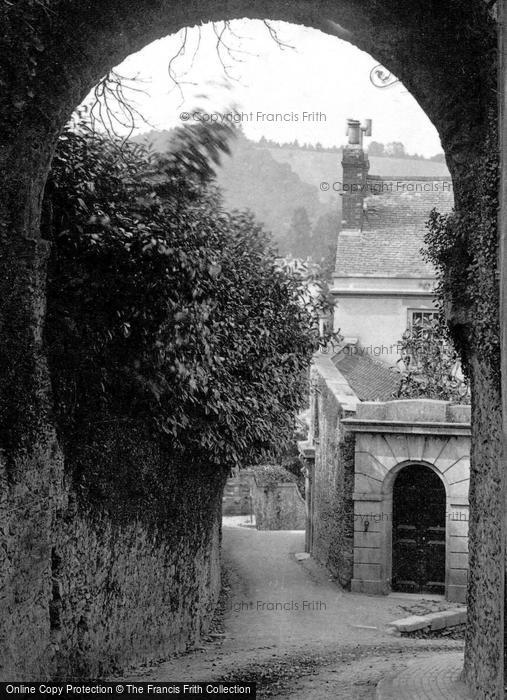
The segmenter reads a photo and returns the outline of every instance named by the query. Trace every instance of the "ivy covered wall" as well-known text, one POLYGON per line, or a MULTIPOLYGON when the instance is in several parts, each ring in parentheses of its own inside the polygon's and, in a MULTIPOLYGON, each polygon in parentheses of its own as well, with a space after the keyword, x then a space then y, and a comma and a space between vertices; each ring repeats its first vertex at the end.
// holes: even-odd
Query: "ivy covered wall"
MULTIPOLYGON (((55 517, 43 523, 47 546, 40 548, 42 516, 49 504, 40 499, 40 508, 24 511, 24 526, 18 523, 7 540, 8 554, 21 543, 17 556, 18 572, 10 596, 10 616, 3 619, 0 676, 4 680, 94 678, 130 664, 164 656, 197 643, 210 622, 220 591, 221 502, 225 475, 209 468, 179 464, 137 424, 106 426, 78 447, 66 451, 66 481, 52 482, 55 517), (33 574, 41 576, 42 590, 33 586, 33 574), (33 623, 35 614, 41 619, 40 633, 33 623), (150 479, 143 484, 143 471, 150 479), (160 476, 156 489, 152 481, 160 476), (83 476, 71 478, 72 472, 83 476)), ((25 489, 39 490, 35 479, 25 484, 25 489)))
POLYGON ((53 673, 64 680, 71 677, 93 678, 132 663, 163 657, 198 643, 202 632, 206 630, 215 609, 220 589, 221 500, 225 476, 210 468, 178 464, 138 426, 130 424, 101 431, 84 446, 67 454, 68 466, 78 459, 80 468, 89 466, 93 477, 74 482, 58 512, 51 556, 52 592, 50 603, 50 635, 54 650, 53 673), (152 480, 163 476, 156 488, 151 483, 148 498, 139 463, 152 480), (135 478, 140 484, 137 490, 132 485, 135 478))
POLYGON ((311 537, 310 550, 313 557, 325 566, 342 585, 348 588, 352 580, 353 568, 354 508, 352 496, 354 487, 354 435, 346 432, 341 423, 341 419, 354 413, 350 404, 350 390, 327 357, 319 357, 312 371, 313 384, 312 417, 313 426, 310 432, 315 446, 315 462, 311 474, 311 537), (338 383, 343 382, 343 390, 338 383))

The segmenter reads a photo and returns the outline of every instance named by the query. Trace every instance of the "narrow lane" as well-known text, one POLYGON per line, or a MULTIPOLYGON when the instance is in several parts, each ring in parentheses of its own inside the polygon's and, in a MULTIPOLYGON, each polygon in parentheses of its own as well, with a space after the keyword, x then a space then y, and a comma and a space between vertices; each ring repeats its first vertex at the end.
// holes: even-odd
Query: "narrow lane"
POLYGON ((398 604, 391 599, 353 594, 343 590, 337 583, 332 581, 326 571, 311 560, 296 561, 295 554, 304 551, 304 533, 299 531, 259 531, 248 528, 231 528, 225 527, 223 542, 223 557, 231 576, 230 609, 225 620, 227 635, 223 649, 253 648, 263 644, 275 645, 280 652, 302 646, 316 648, 330 644, 373 643, 381 639, 392 642, 393 638, 384 630, 386 623, 403 615, 398 604))
MULTIPOLYGON (((304 550, 304 533, 300 531, 258 531, 253 528, 224 525, 223 533, 223 559, 229 573, 230 593, 224 621, 225 634, 193 650, 146 669, 124 676, 124 680, 138 680, 162 682, 184 681, 199 682, 219 680, 231 674, 238 680, 244 679, 252 665, 263 668, 284 664, 293 670, 295 684, 299 673, 298 659, 316 658, 315 666, 322 665, 322 671, 311 670, 312 677, 303 683, 299 696, 294 686, 294 697, 319 697, 320 682, 327 688, 334 684, 333 678, 342 679, 343 673, 358 661, 366 677, 366 669, 376 680, 381 675, 373 669, 399 664, 400 651, 415 651, 434 647, 455 649, 461 646, 459 642, 402 639, 389 635, 385 627, 388 622, 408 614, 399 606, 410 601, 394 597, 365 596, 344 591, 337 583, 331 580, 326 570, 311 560, 298 561, 294 555, 304 550), (365 666, 364 657, 373 656, 365 666), (394 653, 398 660, 393 662, 390 656, 394 653)), ((357 679, 352 672, 348 681, 351 688, 357 679)))

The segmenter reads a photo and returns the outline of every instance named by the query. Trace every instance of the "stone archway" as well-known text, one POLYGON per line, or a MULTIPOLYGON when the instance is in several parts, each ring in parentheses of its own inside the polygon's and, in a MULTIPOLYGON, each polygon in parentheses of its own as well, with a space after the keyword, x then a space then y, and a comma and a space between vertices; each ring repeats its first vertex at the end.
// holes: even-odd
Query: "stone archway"
MULTIPOLYGON (((179 3, 168 0, 122 0, 60 3, 52 0, 28 0, 22 3, 5 3, 0 10, 4 35, 1 55, 0 142, 0 318, 3 337, 0 349, 0 407, 2 450, 1 477, 6 486, 3 521, 7 563, 2 569, 2 585, 9 590, 21 566, 17 552, 24 547, 27 532, 14 513, 38 505, 40 513, 34 535, 41 562, 30 583, 32 599, 48 600, 50 585, 51 528, 62 477, 62 458, 51 421, 51 397, 43 345, 45 263, 49 249, 38 233, 40 202, 57 135, 73 109, 103 74, 131 53, 155 39, 200 22, 243 17, 276 19, 303 24, 343 38, 371 54, 398 75, 438 129, 453 178, 458 212, 482 211, 484 193, 478 194, 473 174, 495 142, 496 84, 494 61, 497 28, 490 4, 479 0, 439 1, 411 0, 396 4, 374 0, 298 0, 292 4, 279 0, 223 0, 198 3, 179 3)), ((472 570, 477 572, 469 597, 471 626, 468 641, 469 678, 486 693, 501 688, 502 574, 500 529, 494 525, 501 508, 499 461, 499 387, 492 361, 477 348, 471 348, 474 390, 474 445, 472 455, 472 570)), ((34 619, 29 605, 21 604, 9 613, 10 626, 33 624, 36 636, 44 637, 47 613, 41 608, 34 619)), ((453 309, 454 322, 467 333, 471 323, 469 307, 453 309)), ((496 196, 496 184, 492 178, 490 196, 496 196)))
POLYGON ((392 591, 393 493, 397 477, 404 470, 422 466, 433 471, 441 481, 445 490, 446 532, 445 595, 450 600, 464 603, 466 597, 469 509, 470 438, 469 413, 459 406, 454 407, 440 401, 406 400, 381 403, 363 403, 358 405, 356 417, 344 419, 341 423, 356 434, 354 474, 354 575, 351 588, 358 592, 385 594, 392 591), (454 517, 452 513, 459 513, 463 517, 454 517))

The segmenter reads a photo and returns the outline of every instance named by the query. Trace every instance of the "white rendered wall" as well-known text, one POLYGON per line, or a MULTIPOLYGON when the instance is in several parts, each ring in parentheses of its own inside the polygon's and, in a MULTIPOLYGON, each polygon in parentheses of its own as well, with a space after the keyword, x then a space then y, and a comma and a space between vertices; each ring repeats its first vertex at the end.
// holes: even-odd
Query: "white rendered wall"
POLYGON ((357 296, 336 294, 336 304, 334 320, 334 329, 339 330, 343 336, 357 338, 360 346, 358 350, 378 361, 394 366, 399 358, 398 343, 407 327, 409 315, 409 310, 426 309, 431 310, 435 307, 431 296, 399 296, 361 295, 357 296))

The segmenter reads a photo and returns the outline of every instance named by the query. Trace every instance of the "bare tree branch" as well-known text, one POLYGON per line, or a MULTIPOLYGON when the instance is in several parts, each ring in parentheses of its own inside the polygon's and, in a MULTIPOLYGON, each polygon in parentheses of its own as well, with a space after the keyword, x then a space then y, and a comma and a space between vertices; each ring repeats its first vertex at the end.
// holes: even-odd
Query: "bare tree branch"
MULTIPOLYGON (((133 103, 132 93, 147 94, 146 90, 138 87, 139 77, 127 78, 113 69, 106 74, 95 87, 93 93, 93 101, 89 113, 92 130, 98 122, 114 141, 120 141, 120 147, 130 138, 136 127, 139 120, 153 128, 133 103)), ((231 72, 232 65, 246 62, 242 56, 259 56, 229 41, 228 36, 240 43, 249 38, 237 34, 232 28, 229 19, 219 23, 212 22, 212 29, 216 39, 215 47, 217 56, 226 78, 237 83, 240 79, 231 72)), ((189 28, 183 28, 179 34, 180 42, 174 54, 169 60, 167 67, 168 75, 173 86, 168 94, 177 89, 183 104, 185 98, 182 85, 196 85, 196 82, 182 80, 193 67, 201 45, 202 33, 198 26, 196 44, 191 57, 190 64, 183 72, 177 68, 178 61, 186 54, 191 32, 189 28)), ((263 23, 276 45, 282 50, 296 48, 281 40, 275 27, 265 19, 263 23)))
POLYGON ((281 50, 285 50, 287 48, 295 50, 295 46, 288 44, 281 40, 276 29, 274 28, 268 20, 263 20, 263 24, 268 30, 270 36, 275 42, 281 50))
POLYGON ((139 78, 128 78, 111 69, 97 84, 94 89, 94 101, 89 110, 90 122, 93 131, 98 121, 110 138, 115 141, 120 140, 120 148, 131 136, 139 120, 151 126, 140 111, 133 105, 131 97, 128 92, 147 94, 146 90, 136 86, 139 78), (119 126, 127 130, 127 134, 122 136, 119 132, 119 126))
MULTIPOLYGON (((178 79, 177 73, 174 72, 173 65, 179 57, 185 54, 186 45, 188 33, 188 28, 184 28, 182 31, 182 40, 179 48, 175 54, 170 59, 168 65, 168 74, 170 79, 174 86, 169 92, 169 95, 174 89, 178 89, 181 99, 180 105, 184 102, 184 95, 181 87, 182 83, 181 79, 178 79)), ((193 62, 195 58, 195 53, 191 61, 193 62)), ((199 44, 200 42, 200 34, 199 36, 199 44)))
MULTIPOLYGON (((216 47, 216 52, 225 74, 228 78, 232 80, 236 80, 229 72, 230 66, 226 65, 222 57, 221 50, 222 46, 225 49, 229 57, 231 57, 235 60, 232 55, 230 47, 223 41, 223 36, 227 29, 228 21, 224 21, 221 29, 219 30, 215 22, 212 23, 213 31, 217 38, 216 47)), ((237 59, 239 63, 242 60, 237 59)))

